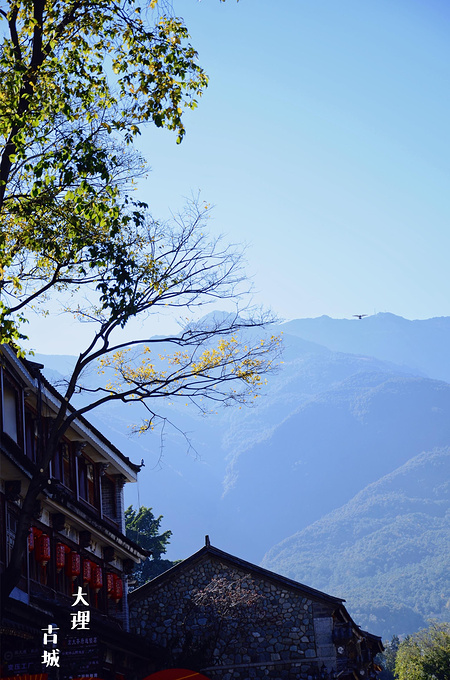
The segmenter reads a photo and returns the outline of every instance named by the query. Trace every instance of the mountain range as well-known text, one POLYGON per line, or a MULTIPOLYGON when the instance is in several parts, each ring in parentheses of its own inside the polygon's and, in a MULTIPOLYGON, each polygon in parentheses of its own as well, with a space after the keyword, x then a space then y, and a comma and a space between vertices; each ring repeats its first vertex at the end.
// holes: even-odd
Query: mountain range
POLYGON ((264 557, 262 566, 323 590, 327 589, 346 598, 349 609, 357 622, 364 628, 387 637, 397 634, 402 635, 425 626, 428 618, 448 618, 450 614, 449 578, 450 574, 450 537, 449 533, 450 511, 450 446, 417 455, 392 472, 366 487, 343 506, 273 547, 264 557))
MULTIPOLYGON (((339 320, 326 317, 289 321, 274 330, 283 333, 285 350, 281 370, 270 378, 266 394, 253 409, 226 409, 207 419, 179 403, 164 406, 163 415, 179 429, 166 425, 164 431, 140 438, 129 438, 129 425, 140 420, 138 407, 112 404, 88 415, 88 419, 135 462, 146 459, 136 488, 128 494, 128 502, 153 507, 155 514, 164 516, 163 528, 174 531, 168 558, 183 558, 200 548, 207 533, 213 545, 249 561, 263 565, 334 595, 346 598, 352 614, 372 632, 387 636, 415 631, 429 617, 448 618, 448 563, 441 556, 449 548, 448 499, 448 465, 450 441, 450 363, 446 354, 450 343, 450 317, 412 322, 390 314, 379 314, 361 319, 339 320), (419 581, 423 592, 420 597, 407 598, 408 591, 417 592, 419 581), (424 480, 419 492, 411 486, 416 479, 424 480), (411 541, 407 542, 405 531, 409 527, 411 541)), ((70 357, 35 356, 46 365, 48 378, 57 384, 74 359, 70 357)), ((84 379, 93 385, 99 376, 88 376, 84 379)))

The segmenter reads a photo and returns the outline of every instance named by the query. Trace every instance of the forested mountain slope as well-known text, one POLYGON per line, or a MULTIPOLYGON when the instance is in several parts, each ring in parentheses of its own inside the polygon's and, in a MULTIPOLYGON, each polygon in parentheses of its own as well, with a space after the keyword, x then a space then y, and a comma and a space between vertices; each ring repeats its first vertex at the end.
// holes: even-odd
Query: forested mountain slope
POLYGON ((275 543, 281 534, 290 535, 350 500, 361 489, 397 468, 424 450, 450 445, 450 385, 440 381, 375 373, 356 374, 304 403, 263 440, 233 458, 229 472, 232 482, 223 500, 226 516, 240 545, 264 552, 264 544, 275 543))
POLYGON ((429 617, 450 620, 450 447, 420 454, 360 492, 348 503, 273 547, 264 557, 263 566, 315 587, 345 598, 351 613, 362 626, 387 638, 394 634, 405 634, 417 630, 429 617))

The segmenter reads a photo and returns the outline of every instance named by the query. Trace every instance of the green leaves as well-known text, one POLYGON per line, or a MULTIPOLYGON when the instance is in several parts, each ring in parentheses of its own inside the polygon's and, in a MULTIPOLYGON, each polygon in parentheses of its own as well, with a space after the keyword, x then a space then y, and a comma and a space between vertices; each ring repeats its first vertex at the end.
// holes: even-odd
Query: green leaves
MULTIPOLYGON (((106 243, 130 223, 139 224, 139 206, 128 200, 127 193, 133 178, 142 173, 142 160, 131 150, 126 150, 147 123, 173 130, 179 143, 184 135, 183 110, 193 106, 207 84, 207 77, 197 62, 197 54, 190 44, 188 32, 182 20, 160 12, 154 25, 144 22, 145 6, 134 0, 119 5, 113 0, 59 0, 55 2, 35 0, 8 0, 3 42, 0 49, 0 141, 2 146, 0 162, 0 258, 3 268, 3 292, 8 302, 4 307, 3 318, 11 322, 3 327, 4 337, 12 337, 14 313, 26 306, 28 299, 39 300, 39 288, 48 290, 48 280, 57 282, 62 275, 68 286, 79 284, 76 267, 89 253, 93 258, 91 268, 117 265, 126 280, 120 260, 122 249, 107 252, 104 247, 98 260, 94 255, 98 243, 106 243), (24 282, 19 295, 12 282, 17 275, 24 282)), ((100 288, 104 305, 106 291, 100 288)))
POLYGON ((406 638, 400 643, 397 654, 395 666, 395 673, 397 680, 450 680, 450 624, 434 622, 428 628, 406 638))
MULTIPOLYGON (((53 289, 64 296, 63 309, 82 321, 89 321, 95 330, 84 356, 79 369, 109 353, 121 331, 134 316, 144 317, 170 308, 193 310, 219 298, 237 300, 241 292, 240 254, 208 237, 204 229, 207 212, 195 202, 169 223, 160 225, 148 216, 147 206, 130 198, 134 181, 143 171, 142 159, 133 151, 132 142, 147 122, 176 131, 178 143, 184 135, 183 110, 194 106, 207 81, 182 20, 159 11, 154 25, 146 23, 138 0, 118 4, 113 0, 9 0, 8 27, 0 51, 0 74, 5 85, 0 92, 0 134, 3 144, 0 161, 0 250, 2 303, 0 319, 3 341, 20 339, 21 316, 29 305, 44 311, 53 289)), ((264 323, 259 319, 241 323, 237 314, 227 323, 211 329, 185 330, 176 343, 191 352, 186 355, 175 352, 169 382, 137 379, 123 392, 103 394, 98 387, 99 398, 141 399, 165 398, 172 390, 194 402, 206 397, 212 401, 245 403, 264 384, 260 376, 272 368, 272 357, 278 353, 278 338, 252 348, 234 341, 234 331, 264 323)), ((68 400, 72 396, 78 375, 68 389, 68 400)))
POLYGON ((166 547, 169 543, 172 532, 168 531, 160 534, 160 526, 163 516, 155 517, 152 512, 152 508, 141 506, 136 512, 131 505, 125 511, 126 536, 130 539, 146 550, 150 551, 153 559, 159 559, 161 555, 166 552, 166 547))

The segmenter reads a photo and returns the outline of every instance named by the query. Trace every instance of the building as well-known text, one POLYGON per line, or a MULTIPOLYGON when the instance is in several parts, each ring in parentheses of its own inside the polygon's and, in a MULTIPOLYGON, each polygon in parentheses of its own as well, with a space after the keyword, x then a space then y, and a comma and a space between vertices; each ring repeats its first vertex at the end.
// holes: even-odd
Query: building
POLYGON ((212 680, 246 680, 250 678, 266 678, 270 680, 315 680, 321 678, 355 680, 375 678, 378 668, 374 658, 383 648, 380 638, 359 629, 345 608, 344 601, 244 561, 211 546, 208 539, 205 546, 195 554, 131 593, 129 599, 131 629, 151 643, 160 646, 165 652, 159 654, 161 668, 175 666, 191 669, 202 673, 212 680))
MULTIPOLYGON (((1 678, 45 674, 59 679, 88 676, 116 680, 144 677, 141 668, 149 669, 148 652, 143 653, 141 642, 128 632, 128 599, 127 576, 147 553, 125 537, 123 493, 124 484, 136 481, 139 469, 81 416, 71 423, 59 445, 57 454, 50 464, 48 485, 38 498, 28 538, 28 546, 19 582, 4 605, 1 629, 1 678)), ((61 396, 42 376, 39 365, 17 357, 10 347, 0 345, 0 571, 8 564, 23 499, 45 444, 49 423, 58 410, 61 396)))
MULTIPOLYGON (((360 630, 346 610, 344 601, 273 573, 214 548, 208 543, 197 553, 128 595, 127 577, 147 553, 125 536, 123 492, 124 484, 136 481, 140 467, 134 464, 82 417, 76 417, 67 429, 50 464, 47 483, 37 500, 19 580, 8 600, 2 603, 0 677, 10 680, 75 680, 99 677, 105 680, 141 680, 159 669, 181 667, 199 671, 212 680, 246 680, 253 677, 270 680, 369 679, 376 676, 375 654, 383 649, 379 638, 360 630)), ((23 501, 33 474, 39 466, 51 420, 57 413, 62 397, 43 377, 40 365, 17 357, 10 347, 3 345, 0 351, 0 573, 8 566, 23 501)))

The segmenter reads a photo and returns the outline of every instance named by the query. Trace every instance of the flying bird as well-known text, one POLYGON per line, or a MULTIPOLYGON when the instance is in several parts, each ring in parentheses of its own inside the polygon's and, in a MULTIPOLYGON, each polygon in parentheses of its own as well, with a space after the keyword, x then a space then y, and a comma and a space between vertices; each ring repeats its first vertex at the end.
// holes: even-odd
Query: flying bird
POLYGON ((354 314, 353 316, 361 320, 362 318, 367 316, 367 314, 354 314))

